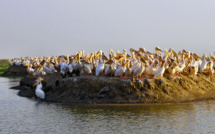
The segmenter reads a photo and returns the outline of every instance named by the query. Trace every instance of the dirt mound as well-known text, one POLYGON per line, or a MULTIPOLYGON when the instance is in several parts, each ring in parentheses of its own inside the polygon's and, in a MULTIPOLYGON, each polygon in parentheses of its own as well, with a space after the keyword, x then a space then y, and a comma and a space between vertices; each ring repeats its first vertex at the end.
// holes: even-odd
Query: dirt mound
MULTIPOLYGON (((201 74, 194 79, 184 75, 179 78, 171 79, 173 80, 165 79, 161 80, 157 79, 145 79, 141 80, 131 79, 122 79, 114 77, 98 77, 94 76, 80 77, 73 77, 61 78, 60 73, 55 73, 48 76, 43 77, 45 81, 43 83, 43 89, 46 95, 45 101, 57 102, 70 103, 82 103, 86 104, 103 103, 176 103, 194 101, 213 99, 215 98, 215 82, 211 79, 206 76, 201 74), (55 83, 58 77, 59 83, 55 83)), ((26 77, 20 81, 20 86, 24 87, 19 93, 20 96, 35 97, 35 87, 32 86, 36 78, 26 77)))
POLYGON ((26 76, 28 74, 27 71, 27 67, 23 66, 11 66, 6 70, 5 70, 3 74, 0 76, 26 76))

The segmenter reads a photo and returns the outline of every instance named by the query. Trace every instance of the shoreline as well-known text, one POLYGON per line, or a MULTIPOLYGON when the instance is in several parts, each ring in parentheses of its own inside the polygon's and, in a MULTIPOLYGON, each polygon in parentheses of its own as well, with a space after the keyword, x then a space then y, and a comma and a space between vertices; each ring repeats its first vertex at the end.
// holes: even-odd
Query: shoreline
MULTIPOLYGON (((205 75, 201 74, 194 79, 190 78, 187 76, 183 75, 179 78, 175 78, 171 80, 164 78, 163 80, 155 79, 149 79, 137 80, 132 78, 128 79, 122 79, 114 77, 98 76, 100 77, 93 76, 89 76, 71 77, 61 78, 60 73, 55 73, 48 76, 44 76, 43 89, 46 95, 46 99, 44 101, 48 102, 52 102, 64 104, 97 104, 101 105, 112 104, 153 104, 184 103, 198 101, 211 100, 215 99, 215 85, 214 80, 212 80, 205 75), (55 86, 55 82, 58 77, 60 85, 55 86)), ((32 87, 36 78, 25 76, 20 82, 18 95, 24 97, 35 97, 35 87, 32 87)))
POLYGON ((27 67, 23 66, 11 66, 9 67, 5 70, 4 71, 1 75, 0 73, 0 76, 27 76, 28 72, 27 74, 27 67))

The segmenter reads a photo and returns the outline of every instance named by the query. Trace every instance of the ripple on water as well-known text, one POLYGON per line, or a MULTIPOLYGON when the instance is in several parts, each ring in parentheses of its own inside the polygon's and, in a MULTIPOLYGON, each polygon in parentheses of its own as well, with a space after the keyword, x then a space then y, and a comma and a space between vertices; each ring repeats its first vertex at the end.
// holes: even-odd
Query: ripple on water
POLYGON ((214 132, 215 124, 214 125, 215 119, 214 117, 215 113, 215 101, 205 101, 193 103, 175 104, 153 105, 66 105, 46 103, 32 99, 17 96, 17 90, 9 89, 10 85, 18 85, 19 81, 9 78, 0 78, 0 132, 1 134, 12 133, 28 133, 32 134, 45 133, 61 133, 65 134, 76 133, 127 133, 207 133, 214 132))

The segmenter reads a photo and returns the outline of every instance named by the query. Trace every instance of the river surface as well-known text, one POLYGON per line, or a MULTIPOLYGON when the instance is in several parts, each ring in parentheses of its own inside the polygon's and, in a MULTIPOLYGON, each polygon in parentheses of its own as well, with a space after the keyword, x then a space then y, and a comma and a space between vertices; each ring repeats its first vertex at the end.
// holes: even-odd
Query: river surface
POLYGON ((112 134, 125 133, 138 133, 142 134, 149 133, 172 133, 215 133, 215 101, 207 101, 178 104, 165 104, 143 105, 118 105, 120 104, 112 105, 65 105, 53 103, 48 103, 37 100, 33 98, 29 98, 21 97, 17 95, 18 90, 10 89, 10 87, 19 85, 20 78, 6 78, 0 77, 0 134, 66 134, 75 134, 96 133, 101 134, 108 133, 106 134, 114 133, 112 134))

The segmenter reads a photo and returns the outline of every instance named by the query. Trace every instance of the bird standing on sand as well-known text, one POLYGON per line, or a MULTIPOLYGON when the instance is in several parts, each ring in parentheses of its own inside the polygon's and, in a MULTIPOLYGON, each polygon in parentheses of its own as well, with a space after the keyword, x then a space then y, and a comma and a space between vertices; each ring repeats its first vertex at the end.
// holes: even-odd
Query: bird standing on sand
POLYGON ((160 80, 162 78, 165 70, 165 61, 162 61, 162 63, 160 67, 155 73, 154 78, 158 76, 160 77, 160 80))
POLYGON ((206 69, 208 62, 206 59, 206 55, 204 54, 202 58, 202 62, 200 66, 200 72, 202 72, 206 69))
POLYGON ((212 52, 208 58, 206 54, 201 58, 195 53, 189 51, 183 50, 176 53, 173 48, 162 50, 158 47, 155 47, 155 54, 145 50, 145 48, 140 48, 137 50, 130 48, 131 57, 124 48, 122 53, 119 51, 115 52, 111 49, 109 53, 109 58, 107 58, 104 52, 100 51, 89 54, 84 54, 84 51, 80 51, 75 53, 75 55, 66 55, 47 57, 30 57, 9 59, 9 66, 27 66, 27 71, 30 77, 35 77, 47 75, 57 72, 60 72, 64 79, 68 73, 68 77, 77 76, 81 76, 82 74, 89 75, 103 76, 104 75, 108 76, 123 77, 131 78, 134 77, 140 77, 144 74, 143 76, 149 78, 153 78, 160 76, 160 78, 169 76, 176 77, 180 75, 190 75, 194 77, 199 73, 204 72, 202 73, 208 76, 214 76, 215 62, 215 53, 213 56, 212 52), (141 64, 141 59, 145 60, 145 62, 141 64))
POLYGON ((141 62, 140 63, 141 65, 137 68, 134 70, 133 75, 134 76, 136 76, 138 80, 138 77, 138 75, 140 79, 141 77, 141 76, 145 69, 145 63, 146 63, 144 59, 142 57, 140 60, 141 62))
POLYGON ((115 77, 121 76, 119 77, 122 78, 122 76, 125 72, 126 68, 125 69, 126 65, 127 67, 128 61, 124 62, 126 61, 122 62, 122 65, 117 69, 116 69, 115 73, 115 77))
MULTIPOLYGON (((102 56, 99 60, 99 62, 98 67, 97 65, 95 72, 96 70, 95 74, 96 72, 96 76, 98 76, 103 72, 105 68, 104 60, 104 56, 105 55, 101 54, 102 56)), ((100 53, 102 53, 101 51, 100 53)))

